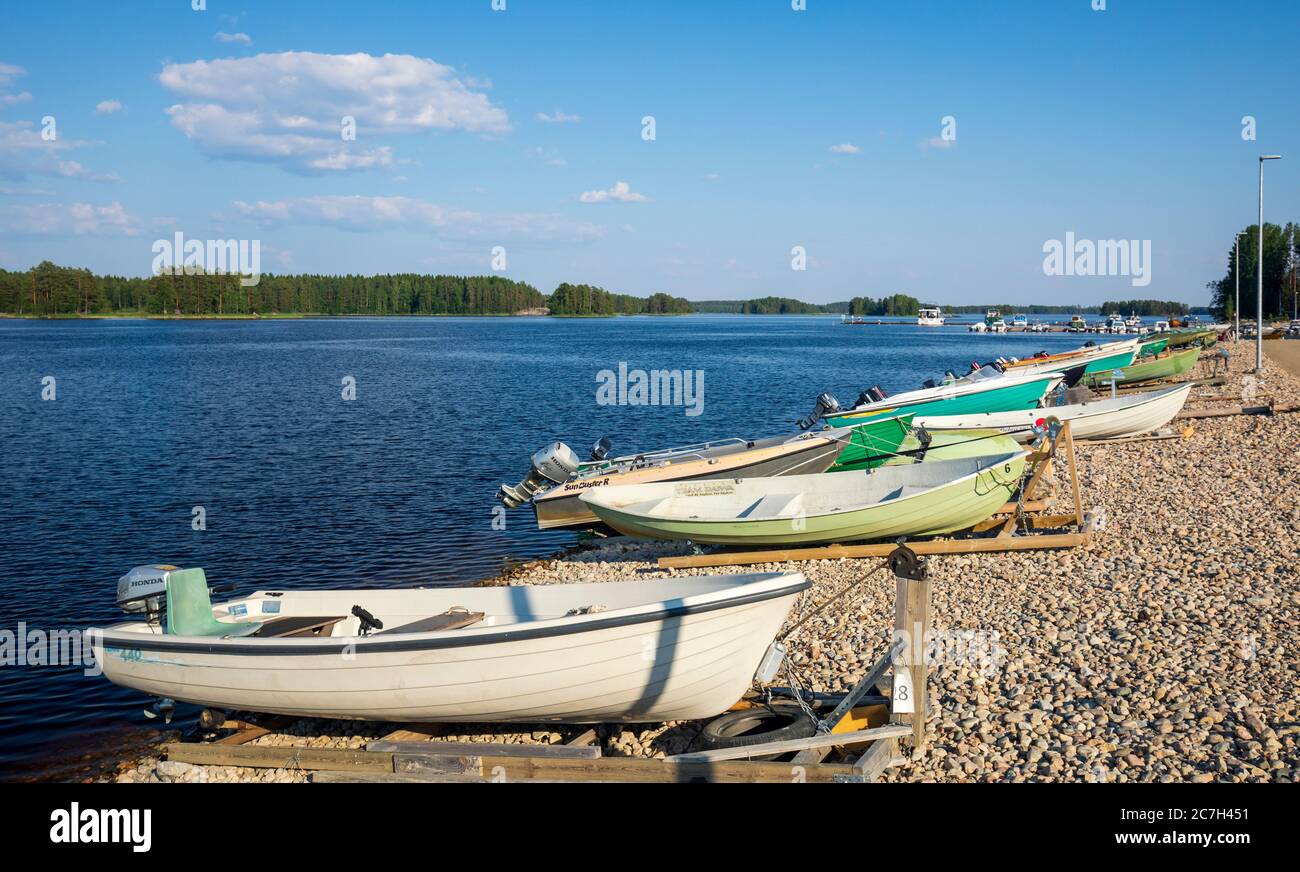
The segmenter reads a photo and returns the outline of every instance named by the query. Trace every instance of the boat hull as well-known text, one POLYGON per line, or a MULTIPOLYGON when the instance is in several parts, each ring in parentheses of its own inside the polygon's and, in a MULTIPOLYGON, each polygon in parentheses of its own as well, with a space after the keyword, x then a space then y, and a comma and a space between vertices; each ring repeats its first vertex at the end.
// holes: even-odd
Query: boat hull
POLYGON ((541 619, 431 633, 305 639, 246 639, 175 637, 107 628, 94 651, 109 681, 149 694, 216 708, 302 716, 404 722, 550 722, 581 723, 678 720, 708 717, 726 710, 745 693, 766 650, 807 581, 798 573, 781 576, 718 576, 713 579, 768 579, 701 596, 685 595, 695 580, 488 588, 417 591, 319 591, 305 613, 344 614, 357 601, 379 616, 394 600, 420 593, 440 599, 434 609, 453 603, 495 614, 536 610, 541 619), (662 584, 664 600, 655 604, 568 617, 563 606, 580 602, 593 607, 618 596, 617 587, 662 584), (548 605, 558 594, 564 603, 548 605))

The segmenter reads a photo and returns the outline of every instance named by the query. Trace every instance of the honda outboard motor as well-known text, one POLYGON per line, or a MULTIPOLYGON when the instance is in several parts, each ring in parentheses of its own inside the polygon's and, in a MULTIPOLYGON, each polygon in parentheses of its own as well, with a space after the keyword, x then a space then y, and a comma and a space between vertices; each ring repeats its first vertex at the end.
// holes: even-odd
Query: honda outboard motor
POLYGON ((602 436, 593 446, 591 450, 589 460, 595 462, 603 461, 607 458, 612 447, 612 443, 608 437, 602 436))
POLYGON ((164 609, 168 583, 171 572, 179 570, 176 566, 163 564, 137 566, 119 579, 117 587, 117 605, 124 611, 130 613, 144 613, 149 621, 153 622, 164 609))
POLYGON ((537 492, 552 485, 565 482, 578 470, 580 463, 576 455, 570 447, 561 442, 556 442, 534 453, 531 459, 532 468, 526 477, 516 486, 502 485, 496 497, 508 508, 516 508, 530 501, 537 492))
POLYGON ((800 428, 805 430, 810 428, 828 414, 833 414, 841 411, 841 407, 837 399, 829 393, 823 393, 818 396, 813 409, 808 415, 796 422, 800 428))

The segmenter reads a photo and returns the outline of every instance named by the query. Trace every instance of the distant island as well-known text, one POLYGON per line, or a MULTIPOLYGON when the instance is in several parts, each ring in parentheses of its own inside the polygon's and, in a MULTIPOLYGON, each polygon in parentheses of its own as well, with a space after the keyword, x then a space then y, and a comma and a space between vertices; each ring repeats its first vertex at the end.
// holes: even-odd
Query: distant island
MULTIPOLYGON (((172 317, 255 317, 308 315, 533 315, 559 317, 607 317, 621 315, 735 314, 759 315, 834 314, 862 317, 914 317, 923 303, 903 293, 877 299, 863 296, 826 304, 807 303, 793 298, 770 296, 745 300, 692 301, 662 292, 643 297, 613 292, 592 285, 561 283, 548 296, 529 284, 499 276, 459 276, 404 273, 376 275, 262 275, 256 285, 244 286, 237 274, 175 271, 147 277, 100 276, 84 268, 62 267, 46 261, 26 271, 0 270, 0 315, 28 317, 93 317, 134 315, 172 317)), ((1185 303, 1154 300, 1123 300, 1103 303, 1100 307, 1021 305, 944 306, 948 314, 980 314, 995 307, 1005 314, 1081 314, 1088 311, 1155 316, 1182 316, 1192 311, 1185 303)))

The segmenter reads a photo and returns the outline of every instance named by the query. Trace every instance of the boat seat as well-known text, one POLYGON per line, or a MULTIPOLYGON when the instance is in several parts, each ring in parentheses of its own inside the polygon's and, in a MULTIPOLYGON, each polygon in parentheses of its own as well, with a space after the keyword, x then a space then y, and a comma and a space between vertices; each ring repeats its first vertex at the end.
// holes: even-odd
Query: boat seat
POLYGON ((241 637, 251 635, 261 629, 262 624, 258 622, 227 623, 216 620, 214 616, 206 576, 201 568, 170 571, 166 589, 166 634, 193 636, 220 636, 241 637))
POLYGON ((803 509, 803 493, 775 494, 765 496, 740 515, 751 519, 762 518, 775 518, 788 517, 796 514, 803 509))
POLYGON ((256 635, 260 638, 271 638, 325 636, 331 635, 328 631, 336 624, 344 620, 346 616, 294 616, 270 620, 264 623, 261 629, 256 635))
POLYGON ((460 607, 453 607, 446 612, 385 630, 375 635, 403 633, 434 632, 463 628, 481 622, 486 614, 482 612, 472 612, 460 607))

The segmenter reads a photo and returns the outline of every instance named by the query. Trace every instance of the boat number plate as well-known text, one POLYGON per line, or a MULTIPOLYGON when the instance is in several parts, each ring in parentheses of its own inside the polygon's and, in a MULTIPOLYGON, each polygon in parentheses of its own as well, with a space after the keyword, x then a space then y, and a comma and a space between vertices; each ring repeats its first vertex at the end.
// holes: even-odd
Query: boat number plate
POLYGON ((896 666, 893 675, 892 708, 894 713, 915 713, 913 688, 910 670, 905 667, 896 666))

